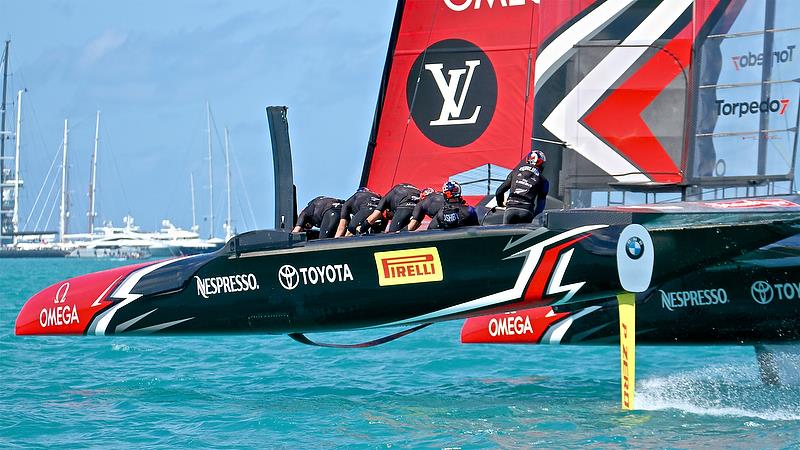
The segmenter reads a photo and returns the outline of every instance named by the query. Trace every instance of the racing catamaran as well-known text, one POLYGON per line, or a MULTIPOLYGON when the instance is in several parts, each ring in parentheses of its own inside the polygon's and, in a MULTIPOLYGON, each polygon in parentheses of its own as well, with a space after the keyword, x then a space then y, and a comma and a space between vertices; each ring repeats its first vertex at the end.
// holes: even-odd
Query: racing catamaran
POLYGON ((455 178, 470 189, 487 223, 493 222, 491 188, 534 145, 547 152, 551 197, 541 223, 309 241, 304 233, 288 233, 296 214, 286 108, 268 107, 276 180, 276 229, 237 234, 217 253, 136 265, 77 277, 46 288, 28 300, 17 318, 16 334, 284 333, 303 343, 347 347, 377 345, 435 322, 469 317, 462 335, 467 342, 569 342, 620 343, 624 407, 633 407, 635 342, 666 344, 677 342, 727 344, 797 341, 800 288, 792 285, 799 261, 784 240, 800 233, 800 196, 793 194, 800 68, 794 61, 794 37, 800 37, 795 4, 777 0, 584 0, 556 1, 409 0, 399 2, 362 178, 363 184, 381 193, 400 181, 430 187, 455 178), (347 345, 317 344, 304 333, 391 326, 411 326, 377 341, 347 345))

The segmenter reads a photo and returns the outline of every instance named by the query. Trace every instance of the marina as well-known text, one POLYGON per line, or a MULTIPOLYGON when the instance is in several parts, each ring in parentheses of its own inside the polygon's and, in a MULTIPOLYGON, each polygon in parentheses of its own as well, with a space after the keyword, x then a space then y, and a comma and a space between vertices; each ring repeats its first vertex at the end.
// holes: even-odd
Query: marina
MULTIPOLYGON (((185 256, 211 252, 220 248, 235 232, 232 219, 231 194, 231 175, 228 128, 225 128, 226 204, 227 218, 222 226, 226 239, 215 238, 212 228, 210 238, 202 239, 197 231, 195 208, 194 175, 190 176, 192 219, 192 230, 184 230, 174 226, 169 219, 162 219, 162 228, 156 232, 145 232, 133 224, 133 217, 126 215, 123 219, 124 227, 113 227, 110 222, 101 227, 95 225, 98 214, 96 208, 98 151, 100 143, 100 110, 96 114, 95 127, 88 194, 88 233, 70 233, 68 228, 70 216, 69 139, 70 130, 69 121, 65 119, 61 149, 59 209, 58 231, 23 230, 20 221, 20 189, 25 185, 20 175, 21 144, 22 102, 24 89, 17 92, 16 109, 16 127, 14 131, 7 131, 5 126, 6 112, 4 108, 0 120, 1 154, 5 155, 4 147, 9 136, 13 139, 15 150, 13 157, 0 157, 4 164, 0 168, 0 186, 3 202, 0 211, 0 258, 49 258, 54 257, 132 259, 143 259, 185 256), (9 160, 13 161, 13 170, 6 167, 9 160)), ((213 207, 212 121, 210 105, 206 103, 209 164, 208 168, 210 186, 209 195, 211 216, 210 221, 214 224, 213 207)), ((6 41, 1 65, 4 69, 2 84, 2 96, 4 105, 8 88, 8 61, 11 41, 6 41)), ((34 207, 39 201, 38 195, 34 207)))

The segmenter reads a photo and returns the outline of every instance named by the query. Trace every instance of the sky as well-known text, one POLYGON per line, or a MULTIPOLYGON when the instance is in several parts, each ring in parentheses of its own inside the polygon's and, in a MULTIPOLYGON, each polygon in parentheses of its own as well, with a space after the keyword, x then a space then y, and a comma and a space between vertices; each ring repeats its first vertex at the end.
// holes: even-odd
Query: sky
MULTIPOLYGON (((320 194, 346 198, 357 188, 374 113, 395 7, 394 2, 369 0, 327 1, 193 1, 5 0, 0 4, 0 38, 11 40, 9 103, 19 89, 27 89, 22 101, 21 170, 25 184, 20 196, 23 230, 58 229, 57 186, 51 191, 59 165, 65 118, 69 120, 69 185, 71 209, 69 232, 87 231, 88 190, 96 111, 101 110, 97 192, 97 225, 108 220, 121 227, 123 215, 130 214, 144 230, 156 230, 164 218, 187 230, 192 225, 190 175, 194 174, 197 215, 201 236, 209 235, 209 195, 206 101, 212 109, 215 234, 220 237, 226 209, 223 140, 225 126, 230 130, 233 188, 233 222, 238 231, 273 227, 272 159, 265 106, 288 105, 295 181, 300 204, 320 194), (45 179, 55 157, 49 180, 45 179)), ((6 128, 15 127, 10 113, 6 128)))

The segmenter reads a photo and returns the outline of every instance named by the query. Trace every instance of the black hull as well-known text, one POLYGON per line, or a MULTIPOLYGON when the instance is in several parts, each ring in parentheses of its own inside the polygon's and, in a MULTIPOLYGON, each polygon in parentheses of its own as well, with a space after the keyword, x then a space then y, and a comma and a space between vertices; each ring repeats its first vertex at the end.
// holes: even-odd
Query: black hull
MULTIPOLYGON (((647 293, 637 295, 637 344, 712 344, 723 342, 738 344, 748 344, 800 341, 800 255, 773 259, 747 259, 728 263, 692 273, 655 287, 647 293)), ((608 302, 594 313, 586 315, 582 320, 575 321, 563 338, 561 343, 619 345, 619 317, 616 300, 608 302)), ((786 249, 796 253, 796 249, 786 249)))
MULTIPOLYGON (((782 213, 712 214, 665 214, 659 211, 612 211, 561 213, 549 216, 550 228, 527 226, 491 226, 304 242, 304 235, 275 232, 253 232, 238 236, 216 253, 182 258, 97 273, 59 283, 40 292, 27 303, 17 319, 17 334, 234 333, 290 334, 420 324, 537 307, 577 310, 591 306, 602 326, 608 326, 611 308, 607 300, 624 290, 627 266, 649 267, 647 291, 640 295, 645 313, 664 318, 652 328, 676 327, 676 321, 690 319, 682 309, 669 318, 653 298, 658 289, 676 289, 687 285, 686 277, 714 280, 718 277, 746 278, 744 273, 760 274, 757 266, 713 272, 714 266, 794 234, 800 217, 793 209, 782 213), (640 230, 650 256, 640 260, 626 253, 625 239, 629 230, 640 230)), ((709 341, 739 338, 734 333, 724 331, 703 334, 709 341)), ((746 307, 735 318, 742 321, 753 313, 746 307)), ((775 278, 785 269, 764 268, 775 278)), ((787 330, 796 328, 792 322, 780 332, 794 340, 787 330)), ((652 341, 663 341, 666 334, 653 333, 652 341)), ((700 332, 686 339, 701 341, 700 332)))
MULTIPOLYGON (((647 291, 636 295, 636 345, 705 345, 722 343, 740 345, 795 342, 800 340, 800 247, 796 246, 800 241, 795 239, 783 245, 770 246, 728 261, 657 284, 647 291)), ((467 320, 462 331, 462 340, 467 343, 512 343, 578 345, 619 345, 620 322, 617 299, 610 298, 603 302, 584 308, 559 307, 534 309, 467 320)))

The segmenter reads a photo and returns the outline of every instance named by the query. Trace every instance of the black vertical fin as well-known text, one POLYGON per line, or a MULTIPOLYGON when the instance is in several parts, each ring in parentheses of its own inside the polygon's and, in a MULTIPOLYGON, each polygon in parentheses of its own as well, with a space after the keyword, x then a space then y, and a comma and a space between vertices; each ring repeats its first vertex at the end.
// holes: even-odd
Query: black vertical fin
POLYGON ((296 194, 293 179, 292 161, 288 127, 287 106, 271 106, 266 108, 269 125, 271 139, 273 159, 275 191, 275 229, 281 231, 289 231, 293 226, 297 216, 296 207, 296 194))

